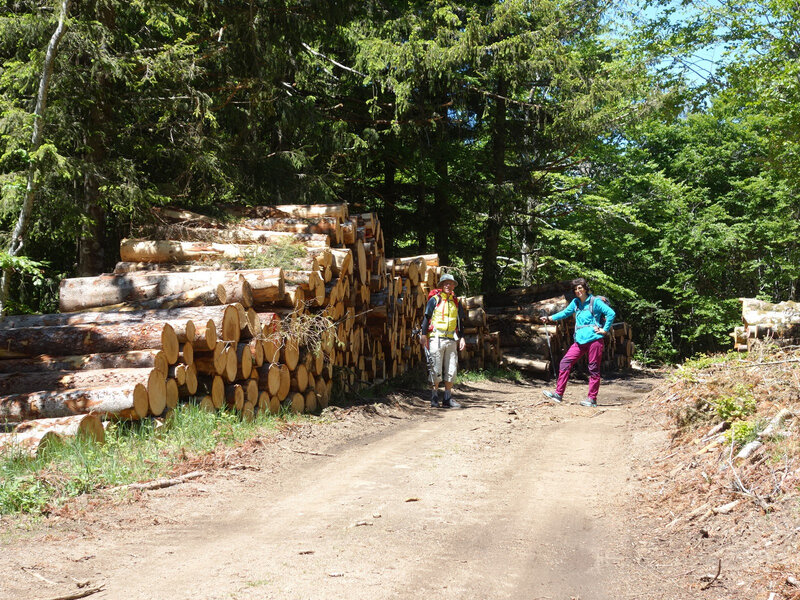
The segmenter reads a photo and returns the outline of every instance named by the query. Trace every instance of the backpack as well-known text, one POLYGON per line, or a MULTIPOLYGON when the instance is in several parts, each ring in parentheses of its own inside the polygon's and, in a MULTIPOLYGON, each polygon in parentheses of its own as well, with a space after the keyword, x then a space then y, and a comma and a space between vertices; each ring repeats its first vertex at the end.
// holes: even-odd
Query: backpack
MULTIPOLYGON (((436 307, 434 309, 440 305, 442 300, 441 295, 442 289, 435 288, 431 289, 428 295, 428 301, 435 296, 437 297, 436 307)), ((453 294, 453 300, 455 304, 458 315, 459 304, 459 300, 457 296, 453 294)), ((433 323, 431 319, 429 326, 428 331, 433 331, 433 323)))
MULTIPOLYGON (((431 289, 428 295, 428 300, 437 295, 437 308, 441 301, 441 294, 442 290, 435 288, 431 289)), ((457 296, 453 295, 453 299, 457 308, 459 304, 459 300, 457 296)))
POLYGON ((595 298, 599 299, 611 308, 611 304, 607 297, 603 296, 598 296, 592 295, 589 304, 589 309, 595 320, 601 328, 604 327, 606 318, 604 313, 596 314, 594 310, 594 302, 595 298))

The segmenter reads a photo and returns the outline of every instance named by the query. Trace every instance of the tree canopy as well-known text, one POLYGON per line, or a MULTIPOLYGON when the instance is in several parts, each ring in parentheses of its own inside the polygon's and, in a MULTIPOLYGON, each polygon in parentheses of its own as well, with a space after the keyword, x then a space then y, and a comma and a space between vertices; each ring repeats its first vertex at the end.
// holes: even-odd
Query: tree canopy
POLYGON ((764 2, 724 1, 718 6, 644 2, 626 15, 606 3, 571 0, 434 1, 337 3, 291 0, 234 2, 123 2, 116 0, 14 0, 0 8, 0 228, 6 236, 1 264, 11 276, 4 300, 5 311, 53 310, 59 278, 110 271, 118 256, 119 241, 147 218, 151 206, 175 205, 213 213, 220 204, 348 202, 358 210, 378 212, 391 255, 438 252, 443 263, 464 269, 473 292, 586 275, 635 327, 646 359, 665 360, 727 346, 741 295, 781 300, 797 298, 800 164, 797 6, 784 0, 764 2), (12 235, 27 197, 34 200, 21 251, 13 251, 12 235), (697 57, 711 47, 719 60, 699 62, 697 57), (64 27, 53 49, 60 21, 64 27))

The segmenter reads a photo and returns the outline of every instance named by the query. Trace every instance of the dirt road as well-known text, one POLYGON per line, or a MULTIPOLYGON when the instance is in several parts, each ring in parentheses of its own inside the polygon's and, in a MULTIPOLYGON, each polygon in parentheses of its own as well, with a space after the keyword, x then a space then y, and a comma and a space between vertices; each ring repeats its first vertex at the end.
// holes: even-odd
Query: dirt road
POLYGON ((83 508, 78 518, 63 517, 29 533, 6 532, 0 564, 0 599, 52 598, 77 591, 77 582, 105 588, 91 598, 136 599, 463 599, 563 599, 678 598, 676 594, 659 595, 666 583, 637 557, 633 473, 663 439, 664 432, 631 427, 631 403, 653 386, 652 380, 629 379, 603 385, 598 410, 577 406, 586 385, 574 384, 561 406, 543 402, 539 384, 473 383, 459 391, 463 410, 430 410, 418 397, 369 408, 333 410, 330 424, 306 426, 275 441, 267 440, 230 457, 226 466, 198 480, 114 504, 106 500, 83 508))

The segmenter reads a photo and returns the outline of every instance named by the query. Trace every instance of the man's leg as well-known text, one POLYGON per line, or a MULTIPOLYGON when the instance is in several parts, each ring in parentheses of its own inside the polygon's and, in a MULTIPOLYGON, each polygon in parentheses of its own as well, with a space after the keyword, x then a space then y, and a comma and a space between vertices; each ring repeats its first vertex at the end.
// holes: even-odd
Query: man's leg
POLYGON ((446 340, 446 350, 443 357, 443 374, 445 389, 442 406, 448 408, 461 408, 460 404, 452 400, 452 390, 453 384, 457 370, 458 353, 457 344, 454 340, 446 340))
POLYGON ((428 362, 430 382, 432 387, 431 392, 431 407, 439 407, 440 403, 439 397, 437 389, 439 384, 442 379, 442 356, 443 350, 440 338, 432 337, 429 342, 428 358, 428 362))

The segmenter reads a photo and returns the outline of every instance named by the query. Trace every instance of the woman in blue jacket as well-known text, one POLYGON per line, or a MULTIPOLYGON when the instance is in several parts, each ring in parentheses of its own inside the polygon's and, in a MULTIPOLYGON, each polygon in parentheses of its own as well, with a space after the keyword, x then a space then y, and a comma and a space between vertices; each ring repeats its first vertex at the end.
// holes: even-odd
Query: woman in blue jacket
POLYGON ((544 395, 556 402, 561 402, 573 366, 583 355, 588 354, 589 384, 587 398, 579 404, 596 408, 600 381, 600 367, 604 345, 604 340, 615 318, 615 311, 601 299, 593 296, 585 279, 577 278, 571 282, 576 297, 572 301, 565 309, 549 317, 545 316, 541 318, 543 323, 558 321, 575 314, 575 341, 560 362, 558 379, 555 391, 545 391, 544 395), (605 316, 604 322, 599 316, 605 316))

